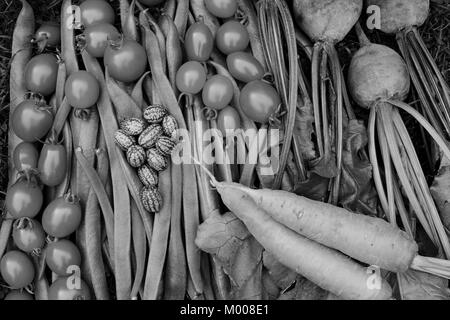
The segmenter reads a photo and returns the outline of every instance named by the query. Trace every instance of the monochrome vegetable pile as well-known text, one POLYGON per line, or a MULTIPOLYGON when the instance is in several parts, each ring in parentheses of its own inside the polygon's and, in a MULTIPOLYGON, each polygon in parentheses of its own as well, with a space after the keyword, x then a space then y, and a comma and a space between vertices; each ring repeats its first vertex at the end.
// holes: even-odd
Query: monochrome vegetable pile
POLYGON ((429 15, 430 0, 315 0, 111 0, 57 1, 59 21, 41 21, 27 0, 14 0, 22 4, 12 35, 8 148, 9 182, 5 197, 5 211, 0 221, 0 300, 236 300, 389 299, 450 299, 450 239, 449 184, 450 91, 444 75, 419 32, 429 15), (379 8, 380 32, 366 29, 366 8, 379 8), (351 37, 353 46, 343 58, 341 42, 351 37))

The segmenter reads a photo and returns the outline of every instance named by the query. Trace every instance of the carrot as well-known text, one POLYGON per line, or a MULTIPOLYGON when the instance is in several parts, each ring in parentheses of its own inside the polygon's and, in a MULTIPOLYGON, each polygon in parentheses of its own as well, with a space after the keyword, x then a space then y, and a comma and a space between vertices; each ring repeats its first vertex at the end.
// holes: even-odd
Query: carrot
POLYGON ((156 300, 158 297, 158 291, 159 287, 162 283, 164 264, 166 257, 170 226, 170 219, 172 211, 171 186, 171 169, 169 168, 160 174, 159 181, 159 189, 164 198, 162 207, 159 213, 155 216, 154 231, 151 242, 150 253, 148 259, 144 290, 143 299, 146 300, 156 300))
POLYGON ((365 268, 338 252, 303 237, 272 219, 267 212, 260 208, 251 195, 247 193, 247 189, 228 183, 217 183, 216 187, 224 202, 244 223, 252 234, 264 248, 272 254, 284 265, 296 271, 321 287, 345 299, 389 299, 393 293, 388 283, 383 280, 379 289, 371 289, 368 284, 369 275, 365 268))
MULTIPOLYGON (((13 33, 11 65, 10 72, 10 118, 16 106, 23 101, 26 92, 26 88, 24 82, 24 71, 27 63, 30 59, 32 54, 31 39, 34 33, 34 28, 35 24, 33 8, 24 0, 22 0, 22 8, 17 19, 15 28, 13 33)), ((8 135, 8 157, 9 185, 12 185, 16 179, 16 173, 12 160, 12 153, 15 148, 21 141, 10 129, 8 135)), ((1 222, 0 235, 0 260, 6 249, 9 237, 12 227, 13 220, 8 217, 1 222)))
POLYGON ((266 189, 258 190, 251 189, 236 185, 228 187, 238 188, 252 198, 256 205, 266 211, 270 217, 294 231, 308 238, 324 245, 338 250, 360 261, 370 264, 379 266, 384 269, 397 272, 404 272, 409 268, 418 251, 417 244, 404 232, 381 219, 352 213, 344 209, 320 202, 311 200, 285 191, 275 191, 266 189))
POLYGON ((130 262, 131 232, 130 198, 127 186, 124 182, 126 179, 121 168, 120 160, 117 156, 116 151, 116 146, 114 140, 114 134, 118 129, 118 125, 111 102, 109 98, 103 73, 100 64, 84 50, 82 54, 86 69, 94 75, 100 83, 101 89, 101 95, 98 102, 98 108, 102 126, 106 140, 107 148, 111 163, 111 171, 113 191, 114 214, 115 249, 114 256, 116 272, 116 290, 118 299, 129 299, 131 288, 131 266, 130 262))

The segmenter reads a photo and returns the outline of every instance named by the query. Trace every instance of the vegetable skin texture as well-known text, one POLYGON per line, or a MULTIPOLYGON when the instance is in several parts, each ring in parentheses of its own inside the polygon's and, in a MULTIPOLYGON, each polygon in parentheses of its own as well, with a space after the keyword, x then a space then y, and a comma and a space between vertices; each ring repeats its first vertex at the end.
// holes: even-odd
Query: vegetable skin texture
POLYGON ((221 183, 216 186, 226 206, 234 212, 244 223, 255 238, 284 265, 296 271, 321 287, 345 299, 390 299, 392 292, 391 287, 383 280, 379 291, 368 289, 367 283, 368 275, 365 269, 357 263, 346 257, 342 254, 303 237, 272 219, 267 212, 260 208, 256 202, 241 188, 233 184, 221 183))
POLYGON ((345 209, 333 206, 329 204, 311 200, 288 192, 265 189, 260 190, 246 189, 246 193, 253 199, 256 204, 267 212, 272 218, 300 234, 317 242, 340 251, 362 262, 378 266, 389 271, 404 272, 408 270, 413 260, 417 256, 418 248, 414 240, 404 232, 381 219, 353 213, 345 209))
POLYGON ((297 23, 300 27, 314 42, 321 41, 335 43, 340 42, 352 28, 358 20, 362 10, 363 4, 363 0, 324 0, 320 1, 314 0, 295 0, 293 5, 294 9, 294 15, 297 23))
POLYGON ((407 67, 401 56, 387 46, 375 44, 371 44, 362 47, 354 56, 350 65, 348 76, 348 82, 350 90, 355 101, 362 107, 369 108, 376 101, 383 98, 388 99, 393 98, 399 100, 403 100, 407 97, 410 87, 410 79, 407 67))
MULTIPOLYGON (((32 50, 30 43, 35 30, 35 21, 33 9, 25 0, 22 0, 22 8, 17 19, 13 35, 11 52, 12 52, 10 75, 10 125, 13 112, 18 105, 24 100, 24 96, 26 92, 25 83, 24 72, 26 65, 31 58, 32 50)), ((8 159, 9 187, 16 181, 16 176, 17 172, 14 168, 12 153, 15 148, 21 141, 10 129, 8 135, 8 159)), ((1 224, 0 235, 0 260, 6 249, 12 227, 13 220, 4 219, 1 224)))
POLYGON ((381 10, 380 17, 381 15, 381 28, 380 30, 386 33, 396 33, 406 28, 414 26, 420 26, 424 23, 428 16, 430 8, 430 0, 366 0, 366 6, 377 5, 381 10))

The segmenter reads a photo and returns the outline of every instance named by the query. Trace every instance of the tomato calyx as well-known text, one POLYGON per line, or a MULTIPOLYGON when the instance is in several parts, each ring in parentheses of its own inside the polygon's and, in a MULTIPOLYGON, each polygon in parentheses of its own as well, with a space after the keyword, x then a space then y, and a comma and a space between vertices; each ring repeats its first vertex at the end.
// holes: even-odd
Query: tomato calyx
MULTIPOLYGON (((23 218, 16 219, 13 223, 13 227, 17 230, 33 230, 34 227, 32 218, 26 217, 21 217, 23 218)), ((37 257, 40 257, 42 253, 42 248, 34 248, 32 249, 31 254, 37 257)))
POLYGON ((235 14, 235 19, 239 21, 242 25, 247 26, 248 26, 249 23, 249 19, 247 14, 243 12, 239 7, 237 11, 235 14))
POLYGON ((282 117, 287 114, 287 111, 286 110, 282 110, 282 104, 279 104, 275 112, 271 115, 270 116, 268 122, 271 127, 276 128, 280 128, 282 125, 282 117))
POLYGON ((108 44, 113 50, 117 50, 121 49, 125 40, 124 36, 123 34, 119 34, 121 35, 117 38, 119 39, 108 39, 108 44))
POLYGON ((59 238, 49 235, 47 235, 45 241, 48 244, 50 244, 58 241, 59 239, 59 238))
POLYGON ((33 227, 33 223, 31 219, 27 217, 21 217, 23 218, 16 219, 13 224, 13 227, 18 230, 32 229, 33 227))
POLYGON ((48 39, 49 39, 47 34, 43 34, 36 38, 33 37, 31 41, 32 44, 36 44, 38 49, 36 53, 40 54, 44 51, 48 44, 48 39))
POLYGON ((37 168, 31 168, 31 169, 19 171, 17 175, 16 183, 21 182, 26 182, 28 186, 38 187, 39 185, 39 172, 37 168))
POLYGON ((78 204, 80 200, 79 200, 78 196, 74 195, 71 191, 70 189, 64 196, 64 200, 69 204, 78 204))
POLYGON ((75 109, 73 112, 75 117, 84 121, 88 121, 90 118, 91 113, 89 108, 85 109, 75 109))
POLYGON ((56 131, 55 130, 51 130, 51 132, 47 138, 45 142, 43 142, 43 144, 52 145, 62 145, 64 141, 64 137, 62 137, 59 139, 58 140, 58 135, 56 131))
POLYGON ((25 100, 29 100, 35 104, 35 109, 39 111, 44 111, 50 113, 53 117, 53 107, 49 106, 44 98, 41 94, 32 92, 26 92, 24 98, 25 100))

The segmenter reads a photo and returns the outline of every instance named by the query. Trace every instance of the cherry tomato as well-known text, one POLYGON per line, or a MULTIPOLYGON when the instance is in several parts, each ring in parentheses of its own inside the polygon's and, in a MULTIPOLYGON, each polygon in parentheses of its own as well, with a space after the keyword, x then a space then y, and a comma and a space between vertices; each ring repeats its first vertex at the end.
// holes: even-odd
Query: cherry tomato
POLYGON ((86 283, 81 279, 78 280, 71 277, 61 277, 56 280, 49 288, 49 300, 90 300, 91 298, 90 292, 88 287, 86 283))
POLYGON ((25 86, 29 91, 40 94, 44 96, 48 96, 55 92, 56 86, 57 77, 58 69, 58 61, 56 57, 52 54, 41 54, 32 58, 27 64, 24 72, 25 86))
POLYGON ((112 78, 125 83, 133 82, 140 78, 145 71, 147 66, 147 55, 145 49, 140 44, 133 40, 126 39, 118 46, 110 44, 105 50, 104 61, 112 78))
POLYGON ((241 120, 238 112, 233 107, 227 106, 219 112, 217 119, 217 124, 218 128, 222 133, 224 137, 235 134, 237 129, 241 128, 241 120))
POLYGON ((166 0, 140 0, 138 1, 144 5, 149 6, 149 7, 156 6, 164 2, 166 0))
POLYGON ((39 212, 42 206, 43 201, 43 197, 42 190, 34 183, 24 180, 20 180, 17 182, 8 189, 6 196, 6 209, 13 217, 17 219, 25 217, 34 218, 39 212))
POLYGON ((33 281, 35 273, 34 267, 32 262, 29 257, 25 254, 19 251, 8 251, 3 257, 0 262, 0 272, 3 279, 12 289, 18 289, 23 288, 29 285, 33 281))
POLYGON ((246 49, 249 44, 249 34, 246 28, 240 22, 235 20, 231 20, 223 24, 218 30, 216 34, 216 44, 219 50, 223 53, 227 55, 238 51, 242 51, 246 49))
POLYGON ((71 74, 68 78, 65 85, 65 92, 67 99, 68 103, 72 106, 76 108, 82 109, 92 107, 97 101, 99 97, 100 93, 100 88, 97 79, 88 72, 86 71, 78 71, 71 74))
POLYGON ((26 142, 34 142, 44 137, 50 129, 53 123, 53 115, 49 106, 41 105, 38 101, 30 100, 25 100, 16 107, 12 115, 11 127, 15 134, 21 139, 26 142))
POLYGON ((33 296, 27 292, 23 290, 13 290, 9 292, 4 299, 5 300, 34 300, 33 296))
POLYGON ((249 83, 242 89, 240 97, 240 104, 245 114, 252 120, 264 124, 268 122, 271 116, 275 114, 281 102, 280 96, 274 87, 260 80, 256 80, 249 83))
POLYGON ((39 153, 37 149, 34 144, 27 142, 22 142, 17 145, 13 152, 13 160, 14 166, 17 171, 21 171, 28 170, 33 168, 37 168, 38 159, 39 157, 39 153))
POLYGON ((103 57, 107 46, 108 46, 109 40, 116 40, 120 37, 120 33, 118 31, 113 25, 105 23, 100 23, 89 26, 84 30, 85 46, 85 50, 94 57, 99 58, 103 57))
POLYGON ((113 9, 110 4, 103 0, 87 0, 80 5, 81 21, 85 28, 94 24, 101 23, 105 23, 114 24, 115 18, 115 14, 113 9))
POLYGON ((176 77, 176 83, 177 87, 181 92, 189 94, 196 94, 200 92, 203 88, 205 84, 206 80, 206 73, 205 69, 199 62, 193 61, 189 61, 182 65, 177 72, 176 77))
POLYGON ((202 94, 203 103, 208 107, 216 110, 220 110, 226 107, 231 101, 233 97, 234 92, 233 85, 230 80, 223 76, 219 75, 213 75, 205 84, 203 89, 202 94))
POLYGON ((191 25, 191 27, 187 30, 184 43, 186 52, 188 59, 193 61, 204 62, 208 60, 213 50, 214 44, 214 38, 209 28, 204 23, 198 22, 191 25))
POLYGON ((63 145, 57 144, 45 143, 41 151, 38 163, 38 170, 40 175, 40 179, 43 184, 47 186, 52 187, 56 186, 62 183, 66 175, 67 169, 67 159, 66 150, 63 145))
POLYGON ((13 227, 13 234, 12 232, 14 242, 19 249, 27 253, 31 253, 36 249, 42 249, 45 244, 45 234, 43 229, 40 223, 37 220, 26 218, 15 220, 13 227))
POLYGON ((227 66, 229 71, 234 78, 245 83, 247 83, 256 80, 261 80, 264 75, 264 70, 260 62, 252 55, 248 53, 244 52, 235 52, 227 56, 227 66))
POLYGON ((34 40, 39 43, 40 42, 44 42, 46 46, 48 46, 55 47, 60 45, 61 37, 61 29, 60 25, 53 23, 43 23, 36 32, 35 34, 35 38, 34 40))
POLYGON ((58 238, 63 238, 73 233, 77 229, 81 222, 82 214, 80 205, 77 199, 70 195, 58 198, 52 201, 45 209, 42 218, 42 222, 45 232, 51 236, 58 238))
POLYGON ((47 265, 53 272, 61 276, 65 276, 68 275, 69 267, 74 266, 80 266, 81 262, 81 255, 79 250, 70 240, 62 239, 48 244, 46 250, 46 257, 45 257, 47 265))
POLYGON ((208 11, 215 16, 219 18, 229 18, 233 16, 237 11, 238 7, 237 1, 235 0, 205 0, 205 5, 208 11))

